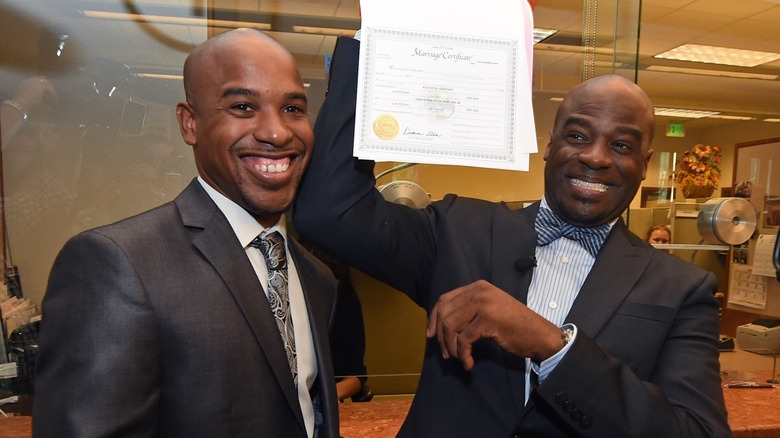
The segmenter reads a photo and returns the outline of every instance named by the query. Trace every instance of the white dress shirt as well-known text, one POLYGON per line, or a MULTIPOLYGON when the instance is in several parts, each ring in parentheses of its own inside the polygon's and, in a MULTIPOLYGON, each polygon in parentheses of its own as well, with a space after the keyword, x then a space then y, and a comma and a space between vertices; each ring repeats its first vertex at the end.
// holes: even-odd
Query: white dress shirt
MULTIPOLYGON (((289 256, 289 250, 284 215, 278 223, 269 229, 281 232, 285 240, 285 249, 287 254, 289 299, 294 331, 298 370, 298 396, 309 438, 313 437, 315 416, 310 392, 318 372, 314 350, 313 340, 308 315, 307 308, 300 281, 293 258, 289 256)), ((199 176, 198 181, 225 216, 230 224, 241 244, 244 248, 262 286, 267 300, 267 280, 268 274, 265 260, 259 249, 248 246, 250 242, 265 230, 249 213, 240 206, 214 189, 199 176)))

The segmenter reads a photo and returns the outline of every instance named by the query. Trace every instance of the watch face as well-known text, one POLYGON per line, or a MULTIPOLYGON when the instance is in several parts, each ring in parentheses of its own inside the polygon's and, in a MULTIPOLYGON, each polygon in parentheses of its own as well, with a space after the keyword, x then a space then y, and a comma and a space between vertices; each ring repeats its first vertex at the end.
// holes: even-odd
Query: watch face
POLYGON ((568 328, 562 329, 562 334, 564 342, 567 345, 571 342, 574 336, 574 330, 570 328, 566 327, 568 328))

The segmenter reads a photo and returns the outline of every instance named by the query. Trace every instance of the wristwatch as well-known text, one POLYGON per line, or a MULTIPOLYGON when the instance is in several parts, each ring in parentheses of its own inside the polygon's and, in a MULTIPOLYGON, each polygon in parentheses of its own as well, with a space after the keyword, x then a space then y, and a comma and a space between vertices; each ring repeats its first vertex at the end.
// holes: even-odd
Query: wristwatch
POLYGON ((4 104, 8 105, 12 107, 18 111, 22 119, 23 120, 27 120, 28 116, 21 104, 15 101, 9 99, 2 102, 4 104))
POLYGON ((567 345, 572 342, 575 332, 574 330, 571 326, 567 325, 562 328, 562 339, 564 343, 564 345, 567 345))

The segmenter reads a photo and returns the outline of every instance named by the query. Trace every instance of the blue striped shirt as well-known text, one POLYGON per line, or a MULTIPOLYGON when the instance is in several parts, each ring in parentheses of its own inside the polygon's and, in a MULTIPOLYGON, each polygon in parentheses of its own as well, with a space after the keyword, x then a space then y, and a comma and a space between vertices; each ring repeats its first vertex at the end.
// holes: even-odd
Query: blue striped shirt
MULTIPOLYGON (((582 246, 578 242, 565 238, 559 238, 548 245, 536 247, 535 253, 537 264, 533 271, 533 277, 528 292, 527 307, 557 326, 562 327, 566 318, 581 287, 595 262, 595 258, 582 246)), ((526 404, 530 395, 531 383, 531 372, 536 373, 540 386, 568 351, 577 335, 577 327, 572 324, 567 324, 575 330, 572 341, 556 354, 537 365, 526 357, 526 385, 525 398, 526 404)), ((540 208, 550 208, 543 197, 540 208)), ((611 229, 616 220, 609 224, 611 229)))

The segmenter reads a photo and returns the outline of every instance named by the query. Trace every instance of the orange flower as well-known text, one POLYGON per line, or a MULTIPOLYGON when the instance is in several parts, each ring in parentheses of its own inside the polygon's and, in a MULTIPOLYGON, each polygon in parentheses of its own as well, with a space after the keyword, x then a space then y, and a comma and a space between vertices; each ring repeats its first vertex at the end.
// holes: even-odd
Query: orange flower
POLYGON ((677 167, 674 179, 677 184, 682 186, 718 187, 720 180, 720 166, 722 163, 721 152, 721 148, 717 146, 713 146, 697 144, 690 150, 682 153, 682 159, 677 163, 677 167))

